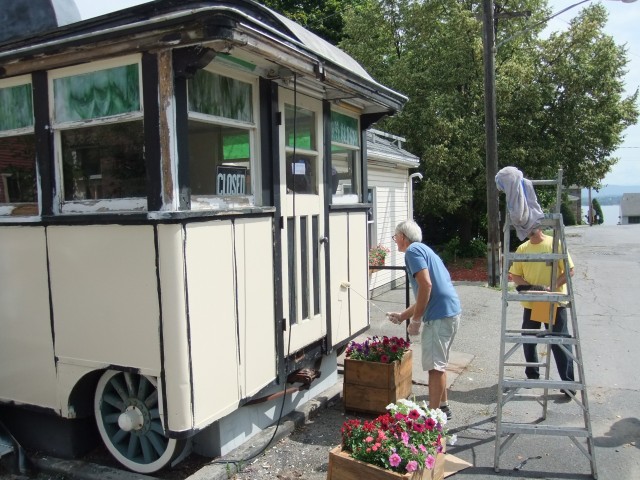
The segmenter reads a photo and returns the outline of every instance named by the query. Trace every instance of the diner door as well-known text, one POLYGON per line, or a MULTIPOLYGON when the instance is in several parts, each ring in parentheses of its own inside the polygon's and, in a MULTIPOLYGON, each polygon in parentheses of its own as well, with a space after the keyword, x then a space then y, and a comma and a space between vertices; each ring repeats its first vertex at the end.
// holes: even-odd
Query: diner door
POLYGON ((287 327, 284 333, 285 353, 292 353, 326 335, 325 312, 325 265, 326 243, 321 240, 324 235, 324 208, 322 120, 322 102, 282 87, 279 93, 279 109, 282 114, 283 124, 280 129, 280 182, 282 205, 283 229, 282 233, 283 303, 287 327))

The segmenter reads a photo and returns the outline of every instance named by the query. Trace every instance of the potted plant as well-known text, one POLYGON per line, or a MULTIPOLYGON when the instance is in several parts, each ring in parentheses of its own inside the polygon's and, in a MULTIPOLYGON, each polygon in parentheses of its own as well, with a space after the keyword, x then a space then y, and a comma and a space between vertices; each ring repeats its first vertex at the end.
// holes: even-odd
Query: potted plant
POLYGON ((387 405, 387 413, 379 416, 372 421, 353 419, 345 422, 341 430, 342 444, 330 451, 327 480, 340 480, 373 479, 381 480, 402 479, 416 480, 420 479, 439 480, 444 477, 444 452, 446 443, 455 444, 456 437, 448 434, 446 427, 446 415, 438 409, 430 410, 425 401, 420 404, 407 400, 401 400, 396 404, 387 405))
POLYGON ((373 267, 384 266, 387 254, 391 251, 388 248, 381 244, 379 244, 370 248, 369 253, 369 264, 370 274, 376 271, 379 270, 373 267))
POLYGON ((386 406, 402 398, 406 398, 411 394, 412 384, 412 352, 410 348, 410 342, 400 337, 373 336, 360 343, 354 341, 350 342, 345 353, 343 389, 343 400, 346 410, 379 414, 385 412, 386 406))

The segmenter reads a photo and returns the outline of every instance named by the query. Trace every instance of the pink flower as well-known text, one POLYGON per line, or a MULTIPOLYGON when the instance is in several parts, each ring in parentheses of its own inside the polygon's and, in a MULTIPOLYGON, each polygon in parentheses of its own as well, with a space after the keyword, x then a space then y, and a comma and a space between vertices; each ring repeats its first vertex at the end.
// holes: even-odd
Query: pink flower
POLYGON ((370 443, 374 441, 373 437, 369 436, 368 436, 365 438, 365 442, 370 443))
POLYGON ((421 451, 426 453, 427 452, 427 448, 422 444, 421 445, 420 443, 419 448, 421 451))
POLYGON ((380 361, 382 363, 390 363, 390 360, 388 356, 383 354, 382 356, 381 354, 380 361))
POLYGON ((433 468, 435 464, 435 459, 432 455, 428 455, 426 459, 425 460, 425 464, 426 468, 430 470, 433 469, 433 468))
POLYGON ((408 446, 409 440, 409 434, 406 432, 402 432, 401 435, 402 441, 405 446, 408 446))
POLYGON ((418 466, 418 465, 417 461, 413 460, 407 463, 406 470, 408 472, 413 472, 417 470, 418 466))
POLYGON ((400 464, 402 459, 401 458, 397 453, 393 453, 389 458, 389 462, 391 466, 396 467, 400 464))
POLYGON ((408 417, 413 420, 420 418, 420 414, 416 409, 412 409, 409 413, 408 417))

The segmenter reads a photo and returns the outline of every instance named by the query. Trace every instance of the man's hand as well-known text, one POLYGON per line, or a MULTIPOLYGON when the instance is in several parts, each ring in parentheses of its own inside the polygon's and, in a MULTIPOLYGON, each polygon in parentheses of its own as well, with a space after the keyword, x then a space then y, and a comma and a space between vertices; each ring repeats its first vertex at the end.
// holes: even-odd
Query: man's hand
POLYGON ((401 323, 402 323, 401 314, 396 312, 389 312, 386 314, 388 319, 393 323, 397 325, 401 323))
POLYGON ((408 334, 412 336, 414 335, 418 335, 420 333, 420 329, 422 324, 422 321, 418 320, 414 320, 412 319, 409 324, 408 328, 407 329, 408 334))

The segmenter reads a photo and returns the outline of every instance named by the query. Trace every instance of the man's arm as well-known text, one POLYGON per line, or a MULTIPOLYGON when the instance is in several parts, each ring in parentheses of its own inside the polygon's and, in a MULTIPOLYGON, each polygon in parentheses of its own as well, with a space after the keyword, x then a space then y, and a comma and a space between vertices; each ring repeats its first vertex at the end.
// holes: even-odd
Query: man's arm
POLYGON ((417 283, 417 289, 416 300, 412 314, 410 318, 411 321, 422 322, 422 318, 427 306, 430 296, 432 288, 432 284, 429 272, 427 268, 421 270, 414 275, 417 283))
POLYGON ((419 334, 422 323, 422 318, 430 298, 432 287, 430 276, 428 269, 423 269, 416 273, 414 277, 417 283, 417 288, 416 301, 411 312, 410 321, 407 331, 409 335, 415 335, 419 334))
MULTIPOLYGON (((567 278, 565 273, 562 273, 562 274, 558 276, 557 283, 557 287, 559 288, 563 286, 566 282, 567 278)), ((572 278, 574 275, 574 269, 572 266, 569 271, 569 274, 572 278)))

